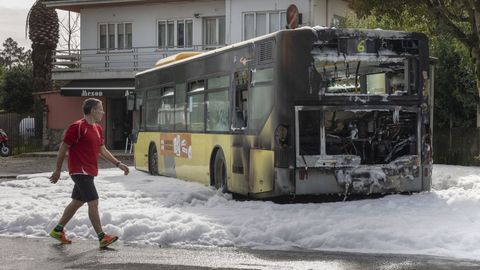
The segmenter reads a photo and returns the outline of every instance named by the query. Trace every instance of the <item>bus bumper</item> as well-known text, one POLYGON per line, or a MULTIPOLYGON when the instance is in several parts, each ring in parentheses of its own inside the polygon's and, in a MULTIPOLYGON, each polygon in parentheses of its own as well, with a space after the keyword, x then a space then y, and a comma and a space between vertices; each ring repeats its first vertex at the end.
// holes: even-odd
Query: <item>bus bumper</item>
POLYGON ((313 167, 297 168, 295 175, 295 194, 300 195, 333 194, 374 194, 422 191, 426 187, 423 183, 422 166, 421 166, 417 155, 401 157, 387 164, 360 165, 358 161, 352 156, 334 156, 326 159, 319 157, 317 162, 318 166, 313 167))

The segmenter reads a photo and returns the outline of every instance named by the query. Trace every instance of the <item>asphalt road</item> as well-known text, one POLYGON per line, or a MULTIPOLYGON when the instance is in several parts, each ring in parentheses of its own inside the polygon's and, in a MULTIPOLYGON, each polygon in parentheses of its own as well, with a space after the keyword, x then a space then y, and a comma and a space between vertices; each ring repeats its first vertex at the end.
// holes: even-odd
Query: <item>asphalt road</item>
POLYGON ((53 239, 41 238, 18 238, 0 237, 0 269, 49 269, 53 270, 60 269, 181 269, 189 270, 198 269, 271 269, 275 270, 292 269, 326 269, 341 270, 345 269, 400 270, 423 270, 444 269, 459 270, 480 269, 480 261, 464 260, 449 258, 421 256, 384 254, 384 255, 349 253, 290 251, 268 251, 228 248, 211 248, 203 247, 186 249, 182 248, 136 245, 119 242, 112 245, 112 249, 100 250, 95 240, 76 240, 72 245, 59 245, 53 239))
MULTIPOLYGON (((34 153, 24 154, 20 156, 0 157, 0 178, 14 178, 18 175, 25 174, 52 172, 55 167, 56 161, 56 152, 43 152, 41 153, 34 153)), ((129 166, 133 166, 133 158, 131 155, 127 155, 120 151, 113 151, 112 153, 123 162, 129 166)), ((99 168, 110 168, 115 167, 111 163, 101 158, 99 160, 99 168)), ((66 157, 62 168, 63 172, 67 170, 67 158, 66 157)))

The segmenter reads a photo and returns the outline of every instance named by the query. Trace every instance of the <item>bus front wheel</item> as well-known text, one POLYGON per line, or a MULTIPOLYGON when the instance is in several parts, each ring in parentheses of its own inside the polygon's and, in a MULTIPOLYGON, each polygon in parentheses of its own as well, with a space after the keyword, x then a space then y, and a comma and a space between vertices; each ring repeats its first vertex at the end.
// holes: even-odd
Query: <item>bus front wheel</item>
POLYGON ((213 165, 213 183, 215 187, 223 192, 227 192, 227 181, 226 164, 224 155, 222 150, 220 148, 216 153, 213 165))
POLYGON ((151 144, 149 150, 148 159, 149 169, 149 173, 152 175, 158 175, 158 154, 156 148, 157 147, 153 144, 151 144))

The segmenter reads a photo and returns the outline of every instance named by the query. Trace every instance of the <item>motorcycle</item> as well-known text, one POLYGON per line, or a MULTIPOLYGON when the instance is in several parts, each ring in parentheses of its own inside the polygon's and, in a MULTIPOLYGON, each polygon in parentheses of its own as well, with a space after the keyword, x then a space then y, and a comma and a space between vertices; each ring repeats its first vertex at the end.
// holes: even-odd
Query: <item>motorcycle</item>
POLYGON ((1 128, 0 131, 0 156, 5 157, 9 156, 11 153, 11 148, 8 144, 7 146, 8 137, 6 133, 1 128))

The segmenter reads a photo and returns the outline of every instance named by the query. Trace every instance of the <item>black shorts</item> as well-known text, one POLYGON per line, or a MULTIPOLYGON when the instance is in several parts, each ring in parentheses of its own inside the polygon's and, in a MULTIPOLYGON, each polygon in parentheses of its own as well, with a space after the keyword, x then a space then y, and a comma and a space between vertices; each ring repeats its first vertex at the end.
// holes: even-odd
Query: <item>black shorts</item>
POLYGON ((99 199, 96 188, 94 184, 94 178, 93 176, 78 174, 74 174, 76 175, 71 175, 71 177, 75 184, 72 193, 71 198, 80 201, 84 202, 88 202, 99 199))

